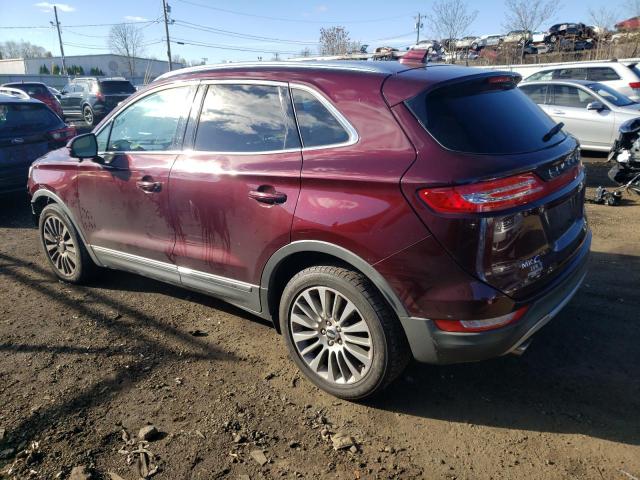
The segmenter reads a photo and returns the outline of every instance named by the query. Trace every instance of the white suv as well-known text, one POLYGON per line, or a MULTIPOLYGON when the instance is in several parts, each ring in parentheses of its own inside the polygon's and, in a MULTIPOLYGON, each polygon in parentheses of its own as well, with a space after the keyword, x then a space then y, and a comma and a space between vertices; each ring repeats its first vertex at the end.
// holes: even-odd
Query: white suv
POLYGON ((553 66, 549 65, 543 67, 538 71, 525 78, 525 81, 568 80, 587 80, 602 83, 625 95, 635 101, 640 101, 640 68, 638 68, 636 63, 625 64, 617 61, 607 61, 605 62, 583 62, 571 64, 560 64, 553 66))

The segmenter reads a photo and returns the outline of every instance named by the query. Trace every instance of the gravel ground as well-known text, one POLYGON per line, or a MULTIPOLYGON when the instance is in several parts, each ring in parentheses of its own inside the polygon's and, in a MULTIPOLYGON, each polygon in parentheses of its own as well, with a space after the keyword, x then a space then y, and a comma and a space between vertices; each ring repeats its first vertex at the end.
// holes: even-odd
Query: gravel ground
MULTIPOLYGON (((135 479, 157 466, 156 479, 365 478, 517 479, 524 478, 637 479, 640 475, 640 255, 639 202, 632 198, 619 207, 587 205, 594 237, 590 272, 583 288, 558 317, 538 334, 523 357, 504 357, 483 363, 445 367, 414 365, 377 400, 362 405, 340 401, 318 390, 296 372, 280 338, 269 324, 216 300, 126 273, 106 272, 90 286, 80 287, 61 283, 48 271, 24 196, 5 198, 0 216, 0 478, 135 479), (159 431, 143 444, 135 439, 139 430, 152 423, 159 431)), ((587 159, 590 187, 607 182, 602 157, 587 159)))

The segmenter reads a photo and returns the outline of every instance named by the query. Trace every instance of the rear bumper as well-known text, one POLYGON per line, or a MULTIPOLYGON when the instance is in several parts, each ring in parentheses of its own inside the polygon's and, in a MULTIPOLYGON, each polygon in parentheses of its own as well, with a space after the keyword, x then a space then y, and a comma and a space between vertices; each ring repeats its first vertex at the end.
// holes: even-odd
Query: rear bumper
POLYGON ((572 264, 561 278, 557 279, 547 293, 530 304, 527 313, 515 324, 487 332, 469 333, 446 332, 437 328, 431 320, 409 317, 400 319, 408 339, 414 358, 420 362, 436 364, 447 364, 479 361, 514 352, 560 312, 578 290, 586 275, 591 237, 590 231, 572 264))

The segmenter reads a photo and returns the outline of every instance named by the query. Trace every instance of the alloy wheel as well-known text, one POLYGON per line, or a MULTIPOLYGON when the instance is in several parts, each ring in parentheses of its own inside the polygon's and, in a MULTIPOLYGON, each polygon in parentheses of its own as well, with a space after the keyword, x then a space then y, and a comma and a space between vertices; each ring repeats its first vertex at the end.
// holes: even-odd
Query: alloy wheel
POLYGON ((346 385, 360 381, 370 369, 374 354, 372 336, 368 325, 354 303, 334 289, 322 286, 314 286, 302 291, 295 300, 289 317, 289 326, 293 343, 299 356, 311 371, 323 379, 332 383, 346 385))
POLYGON ((44 221, 43 238, 46 252, 55 268, 64 276, 70 276, 74 274, 78 266, 78 251, 69 230, 62 221, 62 220, 55 216, 50 216, 44 221))
POLYGON ((90 107, 85 107, 84 112, 83 110, 83 115, 85 122, 86 123, 91 126, 92 125, 93 125, 94 120, 94 116, 92 111, 90 107))

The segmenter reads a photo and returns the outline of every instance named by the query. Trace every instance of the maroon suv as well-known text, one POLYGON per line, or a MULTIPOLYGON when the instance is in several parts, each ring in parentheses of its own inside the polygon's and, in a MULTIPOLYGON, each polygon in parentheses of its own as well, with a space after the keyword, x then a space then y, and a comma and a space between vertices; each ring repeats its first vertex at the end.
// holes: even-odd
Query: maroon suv
POLYGON ((44 250, 56 275, 67 282, 81 282, 99 266, 126 270, 222 298, 275 324, 298 367, 318 386, 341 398, 356 399, 371 395, 396 378, 411 358, 436 364, 475 361, 524 350, 533 335, 567 303, 583 281, 591 238, 584 213, 584 174, 577 144, 515 86, 519 78, 513 74, 451 66, 413 66, 390 62, 293 63, 288 62, 195 67, 167 74, 123 103, 93 130, 35 162, 28 186, 44 250))

